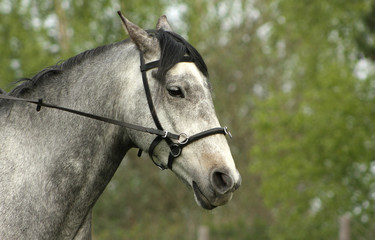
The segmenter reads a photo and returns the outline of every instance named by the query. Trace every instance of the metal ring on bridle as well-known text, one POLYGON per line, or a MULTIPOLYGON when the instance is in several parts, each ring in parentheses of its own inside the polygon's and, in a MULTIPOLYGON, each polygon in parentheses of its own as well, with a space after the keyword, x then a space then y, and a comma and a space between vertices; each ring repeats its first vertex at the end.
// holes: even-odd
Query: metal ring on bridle
POLYGON ((178 142, 181 146, 182 145, 186 144, 189 140, 189 136, 187 134, 183 133, 182 132, 179 136, 178 142))
POLYGON ((172 144, 170 147, 170 155, 171 155, 175 158, 179 157, 181 155, 182 149, 180 145, 176 144, 172 144), (177 150, 177 152, 174 151, 177 150))
POLYGON ((227 126, 225 126, 224 129, 225 134, 228 135, 229 135, 230 138, 232 138, 232 134, 230 133, 227 126))

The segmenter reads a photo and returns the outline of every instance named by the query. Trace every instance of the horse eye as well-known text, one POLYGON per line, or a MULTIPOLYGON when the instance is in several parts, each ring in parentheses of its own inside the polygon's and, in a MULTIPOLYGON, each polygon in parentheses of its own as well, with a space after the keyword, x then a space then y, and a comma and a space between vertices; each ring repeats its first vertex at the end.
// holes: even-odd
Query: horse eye
POLYGON ((171 87, 167 89, 170 96, 175 97, 183 98, 185 97, 182 91, 179 87, 171 87))

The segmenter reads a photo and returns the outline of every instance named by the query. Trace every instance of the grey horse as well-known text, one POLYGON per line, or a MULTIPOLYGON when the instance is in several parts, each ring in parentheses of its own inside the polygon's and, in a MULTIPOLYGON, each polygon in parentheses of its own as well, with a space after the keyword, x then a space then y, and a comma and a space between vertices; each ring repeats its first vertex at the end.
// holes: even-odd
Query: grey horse
MULTIPOLYGON (((91 214, 93 206, 109 182, 128 150, 135 147, 147 152, 156 137, 151 134, 95 120, 53 109, 43 109, 37 113, 34 105, 6 100, 0 100, 0 239, 91 239, 91 214)), ((185 137, 220 126, 213 106, 207 68, 198 52, 181 37, 174 33, 164 15, 159 19, 156 30, 145 31, 122 16, 124 26, 131 39, 86 51, 59 64, 45 69, 32 78, 24 82, 11 91, 8 96, 30 99, 41 98, 45 101, 59 105, 147 127, 155 128, 155 122, 148 106, 140 69, 141 52, 146 64, 160 59, 160 64, 155 68, 145 72, 156 113, 164 128, 177 133, 184 133, 185 137), (184 56, 190 56, 193 60, 189 62, 178 62, 184 56)), ((179 157, 174 160, 172 171, 192 189, 198 205, 206 209, 211 209, 226 203, 232 198, 233 192, 241 185, 241 178, 234 162, 224 134, 214 134, 200 139, 185 147, 179 157)), ((167 141, 162 141, 154 147, 151 155, 155 162, 163 166, 168 165, 168 156, 171 150, 167 141)), ((170 140, 173 144, 177 140, 170 140)))

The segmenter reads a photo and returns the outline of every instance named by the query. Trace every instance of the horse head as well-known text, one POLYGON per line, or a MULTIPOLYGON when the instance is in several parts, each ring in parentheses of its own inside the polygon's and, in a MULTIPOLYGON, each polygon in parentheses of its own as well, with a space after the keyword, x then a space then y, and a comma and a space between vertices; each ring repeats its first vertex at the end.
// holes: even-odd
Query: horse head
MULTIPOLYGON (((129 130, 128 134, 134 145, 144 151, 149 153, 156 164, 162 168, 169 168, 184 182, 193 189, 195 199, 198 205, 206 209, 212 209, 228 202, 232 198, 233 192, 241 185, 241 177, 235 165, 226 137, 227 128, 218 128, 220 125, 215 112, 211 94, 211 86, 208 80, 208 73, 206 65, 198 52, 184 39, 173 31, 165 16, 161 17, 156 26, 156 30, 146 31, 129 21, 119 13, 122 19, 124 27, 135 47, 140 53, 140 61, 142 66, 146 66, 142 71, 146 82, 150 87, 148 107, 144 100, 138 103, 137 110, 135 116, 137 123, 144 126, 161 128, 171 132, 178 133, 180 139, 173 139, 153 136, 145 133, 129 130), (142 110, 138 110, 143 105, 142 110)), ((133 91, 133 95, 144 95, 140 98, 146 99, 144 87, 139 79, 133 79, 140 82, 137 89, 133 91)), ((140 78, 140 73, 134 77, 140 78)))

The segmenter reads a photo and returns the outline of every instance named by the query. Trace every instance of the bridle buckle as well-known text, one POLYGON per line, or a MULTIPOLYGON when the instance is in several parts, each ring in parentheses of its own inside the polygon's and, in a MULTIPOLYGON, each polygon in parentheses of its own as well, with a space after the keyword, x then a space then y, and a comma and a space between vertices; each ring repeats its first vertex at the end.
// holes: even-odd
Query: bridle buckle
POLYGON ((163 138, 167 138, 169 132, 167 131, 165 131, 165 134, 161 137, 163 138))

